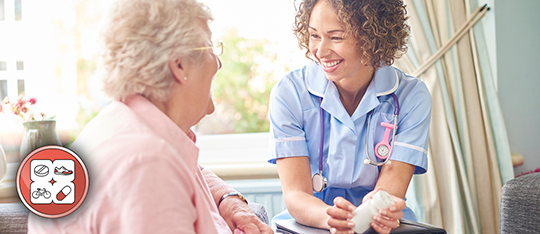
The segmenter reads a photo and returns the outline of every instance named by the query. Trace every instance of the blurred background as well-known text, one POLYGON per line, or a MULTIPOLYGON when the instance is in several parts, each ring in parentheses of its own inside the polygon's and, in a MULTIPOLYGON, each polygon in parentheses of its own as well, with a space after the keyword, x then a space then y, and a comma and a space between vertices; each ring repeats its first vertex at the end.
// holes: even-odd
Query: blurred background
MULTIPOLYGON (((110 0, 0 0, 0 100, 8 97, 14 102, 20 94, 37 98, 36 113, 43 112, 57 120, 57 131, 64 145, 69 145, 88 121, 110 102, 100 91, 100 79, 96 74, 98 51, 98 25, 110 0)), ((296 1, 286 0, 263 1, 259 0, 203 0, 210 8, 215 18, 211 25, 214 40, 225 41, 225 50, 221 58, 225 66, 218 73, 213 87, 216 110, 214 114, 205 118, 193 129, 200 135, 263 132, 268 131, 268 97, 270 89, 286 72, 297 69, 309 62, 298 47, 292 29, 296 1)), ((540 93, 535 90, 540 84, 540 80, 534 68, 540 64, 538 55, 540 48, 537 43, 540 33, 537 14, 533 12, 540 7, 540 2, 535 0, 512 1, 498 0, 466 0, 472 5, 488 4, 492 9, 481 22, 486 33, 486 41, 494 82, 508 134, 508 140, 512 153, 523 155, 525 163, 513 169, 516 176, 540 170, 540 159, 537 155, 538 146, 532 141, 540 136, 540 128, 535 119, 540 111, 537 103, 540 93)), ((23 130, 22 121, 17 116, 0 114, 0 141, 10 162, 16 162, 23 130)), ((406 4, 419 6, 438 2, 432 1, 410 0, 406 4)))
MULTIPOLYGON (((432 0, 405 0, 415 34, 411 36, 409 51, 404 58, 395 64, 406 71, 408 58, 411 71, 435 52, 453 33, 470 12, 486 3, 491 9, 474 27, 474 36, 465 36, 460 46, 455 46, 445 57, 448 72, 434 72, 417 77, 429 83, 442 85, 450 88, 433 85, 432 96, 439 99, 438 105, 434 102, 433 110, 438 110, 438 118, 432 118, 430 134, 430 161, 433 165, 427 174, 414 177, 409 189, 408 204, 416 205, 418 220, 445 227, 451 233, 497 233, 500 188, 511 177, 540 172, 539 146, 534 140, 540 138, 539 114, 540 78, 535 69, 540 65, 538 38, 540 38, 540 16, 536 11, 540 6, 539 0, 508 1, 504 0, 432 0), (497 136, 501 151, 496 154, 492 143, 486 144, 480 139, 497 136), (488 105, 471 105, 475 100, 486 96, 483 92, 490 94, 488 105), (473 91, 480 83, 487 84, 474 95, 464 95, 465 91, 473 91), (448 131, 455 128, 452 133, 438 135, 434 132, 448 131), (446 102, 442 102, 442 91, 448 92, 446 102), (458 57, 457 49, 464 51, 464 57, 458 57), (484 131, 475 131, 475 127, 485 127, 484 131), (462 68, 470 72, 456 72, 462 68)), ((226 46, 221 58, 224 66, 217 74, 213 86, 216 111, 193 128, 199 136, 197 144, 201 149, 199 163, 215 172, 252 201, 265 205, 270 217, 284 209, 276 166, 266 162, 269 136, 268 103, 269 92, 275 83, 288 72, 299 68, 309 62, 298 47, 292 28, 296 0, 201 0, 209 6, 215 18, 211 25, 214 40, 222 40, 226 46)), ((0 101, 7 97, 13 102, 21 95, 38 100, 33 111, 55 118, 57 131, 63 145, 69 146, 86 124, 112 101, 101 94, 100 79, 96 72, 99 47, 98 38, 98 24, 111 0, 0 0, 0 101)), ((0 114, 0 144, 5 150, 8 162, 18 162, 23 129, 22 119, 15 115, 0 114)))
MULTIPOLYGON (((7 97, 13 102, 22 94, 27 98, 36 97, 37 101, 35 108, 36 113, 44 112, 48 117, 54 116, 57 121, 57 131, 64 145, 69 145, 76 137, 83 127, 107 105, 112 101, 101 93, 100 78, 96 73, 99 49, 98 25, 111 0, 0 0, 0 101, 7 97)), ((203 0, 210 8, 215 18, 211 25, 214 40, 224 41, 225 47, 224 54, 220 57, 224 66, 217 74, 213 86, 216 109, 215 113, 203 119, 193 130, 199 135, 239 133, 267 132, 269 127, 268 112, 268 101, 269 93, 276 81, 289 71, 298 68, 308 62, 298 47, 291 28, 294 21, 294 1, 285 0, 267 1, 233 0, 229 1, 215 0, 203 0)), ((21 119, 13 115, 0 114, 0 141, 10 162, 16 161, 23 128, 21 119)))

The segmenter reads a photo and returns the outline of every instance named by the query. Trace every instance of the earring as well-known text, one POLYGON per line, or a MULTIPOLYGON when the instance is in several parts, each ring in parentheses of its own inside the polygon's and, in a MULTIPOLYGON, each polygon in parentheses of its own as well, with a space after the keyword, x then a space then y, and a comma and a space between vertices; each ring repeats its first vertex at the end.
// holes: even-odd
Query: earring
POLYGON ((185 80, 187 80, 187 77, 182 78, 185 80))

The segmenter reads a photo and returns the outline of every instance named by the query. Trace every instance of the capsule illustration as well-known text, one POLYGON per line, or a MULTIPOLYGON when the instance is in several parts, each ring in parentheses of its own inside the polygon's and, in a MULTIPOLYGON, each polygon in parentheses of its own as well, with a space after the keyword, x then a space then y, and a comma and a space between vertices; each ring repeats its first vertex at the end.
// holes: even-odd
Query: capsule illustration
POLYGON ((56 197, 58 201, 62 201, 64 198, 70 194, 72 190, 70 186, 66 185, 67 186, 64 186, 60 192, 56 195, 56 197))

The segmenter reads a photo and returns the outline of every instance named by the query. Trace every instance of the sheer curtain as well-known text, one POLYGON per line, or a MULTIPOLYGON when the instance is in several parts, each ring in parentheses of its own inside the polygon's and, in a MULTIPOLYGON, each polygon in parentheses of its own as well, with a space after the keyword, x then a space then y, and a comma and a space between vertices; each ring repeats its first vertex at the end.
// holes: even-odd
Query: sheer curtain
POLYGON ((407 7, 411 29, 411 36, 408 53, 396 62, 396 66, 408 73, 416 75, 426 83, 432 95, 433 103, 428 154, 429 168, 426 174, 413 177, 407 194, 408 204, 415 212, 420 221, 443 227, 450 233, 499 233, 499 208, 501 188, 504 183, 514 177, 506 132, 496 93, 493 69, 490 62, 480 19, 471 29, 464 30, 461 38, 429 66, 425 64, 432 56, 445 47, 470 19, 488 14, 487 8, 478 8, 478 3, 467 0, 404 0, 407 7), (417 70, 423 66, 427 66, 425 70, 417 70))

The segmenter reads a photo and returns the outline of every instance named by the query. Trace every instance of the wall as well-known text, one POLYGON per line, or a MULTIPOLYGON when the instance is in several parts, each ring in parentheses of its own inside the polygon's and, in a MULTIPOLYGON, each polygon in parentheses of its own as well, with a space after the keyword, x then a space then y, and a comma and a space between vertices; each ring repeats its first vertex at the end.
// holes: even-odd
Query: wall
POLYGON ((496 50, 497 57, 498 91, 499 98, 508 134, 511 152, 522 154, 525 159, 524 165, 514 168, 516 176, 540 167, 540 145, 538 141, 540 137, 540 102, 540 73, 538 69, 540 65, 540 15, 538 11, 540 7, 540 0, 523 0, 517 1, 495 0, 493 8, 495 12, 496 50))

